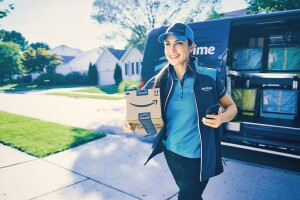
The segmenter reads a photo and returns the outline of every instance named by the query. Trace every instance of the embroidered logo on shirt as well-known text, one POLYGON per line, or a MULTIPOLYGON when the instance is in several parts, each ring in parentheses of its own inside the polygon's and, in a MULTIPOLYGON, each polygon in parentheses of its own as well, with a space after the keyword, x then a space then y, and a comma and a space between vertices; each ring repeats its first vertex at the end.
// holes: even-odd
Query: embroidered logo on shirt
POLYGON ((208 92, 212 90, 212 87, 203 87, 200 89, 206 92, 208 92))

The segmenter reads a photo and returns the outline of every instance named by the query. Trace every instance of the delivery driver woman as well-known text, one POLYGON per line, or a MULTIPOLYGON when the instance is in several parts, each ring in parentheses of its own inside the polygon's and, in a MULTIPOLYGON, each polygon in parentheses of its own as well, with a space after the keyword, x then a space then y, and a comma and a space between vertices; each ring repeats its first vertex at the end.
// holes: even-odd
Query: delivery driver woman
MULTIPOLYGON (((159 42, 164 42, 164 53, 169 63, 162 70, 145 85, 145 89, 154 88, 160 88, 161 94, 161 102, 164 122, 164 126, 158 134, 154 142, 147 162, 153 157, 159 153, 164 152, 167 163, 172 174, 179 189, 178 200, 197 200, 202 199, 202 194, 210 178, 219 174, 223 171, 220 153, 220 139, 218 126, 233 119, 237 112, 237 108, 217 76, 217 71, 214 69, 199 67, 196 58, 190 56, 195 46, 193 32, 189 26, 181 23, 177 23, 168 28, 166 32, 159 37, 159 42), (206 110, 210 107, 219 103, 223 109, 219 109, 218 115, 206 115, 206 110)), ((125 120, 124 127, 124 131, 131 132, 134 128, 125 120)))

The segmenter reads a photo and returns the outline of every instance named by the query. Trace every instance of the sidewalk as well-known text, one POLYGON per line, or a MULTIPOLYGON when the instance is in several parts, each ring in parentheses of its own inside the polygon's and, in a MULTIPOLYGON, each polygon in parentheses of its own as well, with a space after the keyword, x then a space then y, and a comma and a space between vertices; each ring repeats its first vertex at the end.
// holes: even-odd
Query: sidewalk
MULTIPOLYGON (((10 200, 35 199, 47 199, 62 200, 66 199, 101 200, 124 200, 131 199, 160 200, 168 199, 175 200, 178 189, 173 180, 162 154, 158 155, 145 166, 144 163, 147 158, 151 144, 140 140, 135 135, 127 136, 118 131, 124 118, 123 101, 114 101, 119 103, 110 110, 107 101, 74 99, 44 95, 8 95, 0 94, 0 110, 26 115, 46 120, 69 124, 79 125, 86 128, 103 129, 105 124, 109 124, 108 128, 113 128, 116 135, 108 135, 104 138, 40 159, 28 155, 10 147, 0 144, 0 199, 10 200), (59 101, 61 105, 57 106, 59 101)), ((205 200, 222 200, 226 199, 235 200, 248 200, 281 199, 290 200, 299 199, 300 195, 300 174, 233 160, 227 160, 224 173, 211 179, 203 196, 205 200)))
MULTIPOLYGON (((125 138, 121 136, 109 135, 106 137, 63 152, 40 159, 36 158, 4 145, 0 145, 0 199, 10 200, 33 199, 50 199, 65 200, 69 199, 100 200, 127 200, 140 199, 151 200, 176 199, 177 188, 166 165, 163 155, 161 154, 144 166, 144 164, 151 144, 142 142, 134 138, 125 138)), ((291 173, 275 169, 252 165, 234 160, 227 160, 225 168, 225 172, 219 176, 211 179, 204 193, 203 197, 208 200, 241 199, 249 200, 256 199, 260 200, 269 199, 279 199, 292 200, 297 199, 300 195, 299 187, 300 183, 300 178, 299 174, 291 173)))
POLYGON ((143 165, 147 157, 150 144, 141 142, 132 138, 126 138, 119 136, 109 135, 106 137, 57 154, 40 159, 33 157, 6 146, 0 144, 0 199, 117 199, 166 199, 175 195, 177 190, 175 185, 164 161, 162 155, 158 157, 145 166, 143 165))

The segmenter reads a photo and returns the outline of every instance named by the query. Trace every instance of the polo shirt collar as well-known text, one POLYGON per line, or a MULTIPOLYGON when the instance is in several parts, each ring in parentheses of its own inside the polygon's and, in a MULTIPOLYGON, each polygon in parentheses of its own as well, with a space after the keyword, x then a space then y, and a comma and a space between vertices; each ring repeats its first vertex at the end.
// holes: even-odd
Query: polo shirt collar
MULTIPOLYGON (((175 73, 174 67, 170 64, 169 67, 171 75, 173 79, 174 80, 178 80, 178 79, 175 73)), ((193 73, 189 66, 188 65, 186 72, 184 73, 183 78, 189 77, 193 76, 193 73)))

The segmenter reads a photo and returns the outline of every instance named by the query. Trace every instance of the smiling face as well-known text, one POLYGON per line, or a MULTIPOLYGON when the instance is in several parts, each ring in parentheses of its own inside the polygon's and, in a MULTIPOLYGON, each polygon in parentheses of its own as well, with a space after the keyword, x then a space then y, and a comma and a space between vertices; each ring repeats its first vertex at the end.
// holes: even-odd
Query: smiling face
POLYGON ((165 39, 164 44, 164 49, 165 55, 170 64, 172 64, 175 68, 179 67, 183 67, 186 68, 189 61, 189 57, 190 51, 191 53, 193 49, 195 44, 193 42, 193 44, 189 46, 188 44, 188 40, 181 41, 171 35, 170 35, 165 39))

